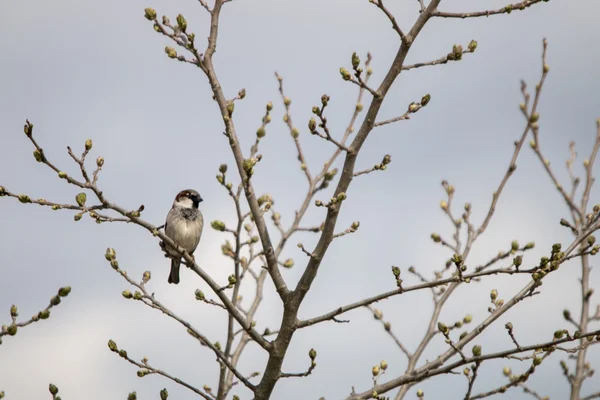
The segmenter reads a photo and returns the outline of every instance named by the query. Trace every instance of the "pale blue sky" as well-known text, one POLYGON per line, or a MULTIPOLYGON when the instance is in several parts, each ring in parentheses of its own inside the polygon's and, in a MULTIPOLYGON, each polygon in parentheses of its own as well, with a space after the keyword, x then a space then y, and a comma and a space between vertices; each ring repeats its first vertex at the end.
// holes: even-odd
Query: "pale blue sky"
MULTIPOLYGON (((407 63, 432 60, 447 54, 455 43, 466 46, 471 39, 479 41, 477 52, 456 63, 402 73, 379 113, 383 119, 403 113, 409 103, 430 92, 432 102, 409 120, 374 130, 357 161, 360 169, 374 165, 388 152, 394 160, 386 172, 356 178, 338 223, 339 231, 360 219, 360 230, 333 243, 300 313, 303 319, 394 287, 389 265, 415 266, 426 275, 441 267, 450 253, 431 242, 429 235, 435 231, 450 237, 450 225, 438 206, 444 195, 439 183, 446 178, 457 188, 456 203, 472 202, 475 221, 481 221, 522 131, 520 79, 525 79, 532 89, 540 75, 541 38, 549 38, 548 62, 551 68, 540 106, 542 146, 561 181, 567 183, 564 165, 570 140, 576 140, 581 162, 593 143, 600 106, 598 1, 551 0, 519 13, 474 20, 431 20, 408 55, 407 63)), ((0 1, 0 150, 0 184, 15 192, 67 203, 78 192, 34 160, 21 127, 27 117, 35 124, 35 136, 50 159, 74 175, 77 171, 65 151, 68 144, 79 152, 87 138, 94 139, 93 158, 101 154, 107 160, 99 182, 107 198, 129 209, 145 204, 144 218, 161 225, 178 190, 195 187, 205 199, 202 210, 206 220, 235 221, 232 203, 214 178, 220 163, 233 161, 209 87, 201 70, 167 59, 162 48, 170 42, 155 33, 142 12, 149 5, 172 18, 182 11, 202 44, 208 31, 206 12, 194 0, 115 1, 0 1)), ((148 269, 154 274, 150 285, 156 296, 215 340, 224 341, 226 315, 194 300, 193 290, 207 286, 185 269, 179 286, 167 285, 168 265, 152 236, 135 225, 95 224, 87 218, 75 224, 70 212, 55 212, 3 198, 0 202, 2 261, 0 272, 0 323, 9 323, 9 306, 16 302, 23 317, 38 311, 61 285, 72 285, 73 292, 53 313, 50 319, 22 330, 0 346, 0 386, 11 400, 46 398, 48 382, 58 384, 63 399, 121 399, 135 389, 140 399, 158 398, 158 390, 166 386, 174 399, 192 399, 192 393, 159 377, 136 378, 136 369, 108 351, 106 343, 110 337, 137 359, 147 356, 151 363, 197 385, 214 384, 217 371, 214 355, 191 339, 180 326, 148 308, 120 296, 127 283, 110 269, 103 257, 106 246, 116 248, 121 266, 136 278, 148 269)), ((274 71, 282 73, 308 162, 315 171, 334 148, 308 133, 306 123, 323 92, 331 96, 328 118, 333 134, 340 136, 352 113, 357 88, 341 80, 338 69, 349 65, 352 52, 373 53, 373 82, 380 81, 394 55, 398 40, 385 16, 365 0, 235 0, 224 7, 216 67, 226 94, 231 97, 244 86, 248 97, 236 105, 235 122, 246 153, 255 136, 267 100, 274 101, 273 122, 260 146, 263 157, 254 177, 256 191, 273 195, 286 225, 307 189, 285 124, 274 71)), ((296 333, 284 367, 288 373, 306 369, 310 347, 318 350, 317 368, 309 378, 281 380, 273 396, 278 399, 341 399, 355 386, 360 391, 369 389, 371 366, 386 358, 390 379, 403 371, 407 361, 365 309, 348 314, 351 324, 322 324, 296 333)), ((570 240, 570 234, 557 223, 568 212, 528 146, 520 155, 517 172, 507 186, 491 226, 472 251, 469 266, 487 260, 515 239, 539 245, 524 261, 534 263, 553 242, 570 240)), ((574 262, 545 281, 543 293, 517 306, 479 339, 485 351, 512 346, 502 327, 510 319, 522 343, 551 338, 552 331, 566 327, 561 316, 565 306, 578 311, 578 265, 574 262)), ((414 350, 425 330, 431 307, 429 292, 401 296, 378 305, 406 345, 414 350)), ((497 288, 505 299, 525 285, 525 278, 495 278, 460 289, 441 316, 447 322, 471 313, 478 322, 487 315, 489 289, 497 288)), ((195 258, 217 279, 224 281, 232 268, 219 253, 224 235, 207 227, 195 258)), ((564 399, 568 388, 555 355, 529 381, 542 394, 564 399)), ((465 396, 465 378, 445 375, 420 385, 430 398, 465 396)), ((281 308, 270 283, 258 317, 258 327, 276 328, 281 308)), ((386 0, 401 26, 408 29, 419 13, 417 0, 386 0)), ((283 273, 288 282, 296 282, 306 260, 294 243, 314 244, 314 236, 305 234, 293 239, 284 257, 294 257, 297 267, 283 273)), ((445 0, 439 10, 468 11, 500 7, 505 1, 445 0)), ((483 366, 476 393, 504 383, 501 361, 483 366)), ((246 373, 262 369, 266 355, 255 346, 250 346, 239 367, 246 373)), ((312 206, 304 225, 319 223, 325 212, 312 206)), ((435 357, 446 345, 435 341, 422 359, 435 357)), ((588 360, 600 364, 600 350, 591 349, 588 360)), ((510 399, 529 398, 519 390, 512 390, 510 399)), ((600 287, 600 278, 594 271, 591 284, 600 287)), ((251 398, 248 392, 236 387, 243 400, 251 398)), ((598 186, 592 192, 592 203, 598 201, 598 186)), ((585 391, 600 390, 590 381, 585 391)))

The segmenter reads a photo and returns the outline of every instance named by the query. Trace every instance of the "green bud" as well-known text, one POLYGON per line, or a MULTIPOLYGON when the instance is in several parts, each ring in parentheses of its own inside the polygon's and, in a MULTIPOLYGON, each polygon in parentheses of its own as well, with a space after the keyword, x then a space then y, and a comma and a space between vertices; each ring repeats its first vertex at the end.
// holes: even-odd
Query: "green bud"
POLYGON ((533 123, 537 122, 538 121, 540 116, 539 113, 533 113, 530 117, 530 122, 533 123))
POLYGON ((427 94, 423 96, 420 103, 423 107, 427 105, 430 101, 431 99, 431 95, 429 94, 427 94))
POLYGON ((168 56, 168 57, 173 59, 177 57, 177 52, 173 47, 167 46, 165 48, 165 52, 168 56))
POLYGON ((316 120, 313 118, 312 117, 309 121, 308 126, 309 130, 314 133, 314 132, 316 129, 316 120))
POLYGON ((542 362, 542 358, 540 357, 534 357, 533 361, 533 365, 535 366, 539 366, 542 362))
POLYGON ((468 50, 472 52, 474 52, 476 49, 478 45, 477 41, 473 40, 471 40, 468 45, 468 50))
POLYGON ((11 336, 15 336, 18 330, 18 327, 14 324, 12 324, 6 328, 6 333, 11 336))
POLYGON ((0 186, 0 197, 2 197, 6 196, 6 189, 2 186, 0 186))
POLYGON ((317 353, 315 349, 313 348, 312 347, 309 351, 309 357, 311 360, 315 360, 317 355, 317 353))
POLYGON ((375 378, 376 377, 379 375, 380 371, 379 365, 375 365, 377 366, 372 367, 372 374, 375 378))
POLYGON ((472 352, 473 356, 477 357, 481 356, 482 352, 482 347, 479 345, 474 345, 472 349, 472 352))
POLYGON ((496 300, 496 299, 498 295, 498 291, 495 289, 493 289, 490 293, 490 297, 492 301, 496 300))
POLYGON ((52 395, 56 395, 58 393, 58 389, 54 384, 50 384, 49 386, 49 390, 52 395))
POLYGON ((256 134, 258 138, 262 138, 266 135, 266 131, 264 127, 261 126, 257 131, 256 134))
POLYGON ((552 253, 557 253, 561 251, 561 247, 562 247, 560 243, 557 243, 552 245, 552 253))
POLYGON ((155 10, 151 8, 145 8, 145 18, 151 21, 156 19, 157 15, 155 10))
POLYGON ((351 79, 351 76, 348 70, 342 67, 340 70, 339 70, 342 77, 345 81, 347 81, 351 79))
POLYGON ((505 324, 505 328, 510 331, 513 329, 513 324, 511 322, 508 322, 505 324))
POLYGON ((26 123, 24 126, 24 132, 27 136, 31 136, 32 134, 33 128, 33 124, 32 124, 27 120, 26 119, 26 123))
POLYGON ((558 330, 554 332, 554 339, 561 339, 564 335, 564 331, 562 330, 558 330))
POLYGON ((436 243, 437 243, 441 242, 441 238, 439 234, 435 233, 432 233, 431 235, 431 239, 436 243))
POLYGON ((161 400, 167 400, 168 398, 168 392, 166 388, 165 388, 160 391, 160 396, 161 400))
POLYGON ((453 45, 453 47, 452 52, 454 56, 454 60, 460 60, 462 59, 463 47, 460 45, 453 45))
POLYGON ((96 159, 96 163, 97 167, 101 168, 104 164, 104 158, 100 156, 96 159))
POLYGON ((351 59, 353 68, 356 69, 360 64, 360 59, 358 55, 354 52, 351 59))
POLYGON ((344 201, 347 197, 348 196, 344 193, 346 192, 340 192, 337 196, 336 198, 338 202, 340 202, 344 201))
POLYGON ((20 194, 19 196, 18 194, 18 200, 22 203, 31 203, 31 201, 30 197, 24 194, 20 194))
POLYGON ((235 285, 237 281, 234 275, 230 275, 228 278, 228 281, 230 285, 235 285))
POLYGON ((38 316, 39 318, 44 320, 49 318, 50 314, 50 310, 43 310, 38 313, 38 316))
POLYGON ((588 236, 587 241, 588 245, 591 246, 595 243, 596 240, 594 236, 593 235, 589 235, 591 236, 588 236))
POLYGON ((137 400, 137 396, 136 392, 133 392, 129 393, 127 400, 137 400))
POLYGON ((199 289, 198 288, 195 292, 195 296, 196 300, 202 301, 205 300, 205 294, 199 289))
POLYGON ((10 311, 11 317, 16 318, 18 316, 18 312, 17 307, 16 305, 12 305, 10 309, 10 311))
POLYGON ((534 248, 535 247, 535 243, 534 242, 530 242, 526 244, 524 248, 525 250, 529 250, 534 248))
POLYGON ((504 376, 509 377, 512 373, 511 369, 509 367, 505 367, 504 366, 503 371, 504 376))
POLYGON ((65 286, 67 287, 61 287, 58 292, 58 295, 61 297, 66 297, 70 294, 71 290, 71 287, 69 286, 65 286))
POLYGON ((116 256, 116 253, 114 249, 112 248, 107 248, 105 255, 105 258, 109 261, 113 260, 116 256))
POLYGON ((273 108, 273 103, 270 101, 269 101, 266 106, 266 110, 269 111, 271 111, 273 108))
POLYGON ((298 128, 294 127, 293 127, 291 131, 291 135, 294 139, 299 137, 299 132, 298 128))
POLYGON ((294 266, 294 262, 293 259, 290 258, 286 260, 285 261, 283 264, 284 267, 287 268, 292 268, 294 266))
POLYGON ((78 221, 82 219, 83 214, 81 213, 77 213, 79 214, 75 214, 74 217, 74 221, 78 221))
POLYGON ((122 293, 122 296, 127 299, 131 299, 133 297, 132 293, 128 290, 124 290, 122 293))
POLYGON ((62 171, 58 172, 58 174, 59 178, 64 179, 68 178, 67 177, 67 174, 65 172, 62 171))
POLYGON ((41 162, 44 161, 44 157, 42 152, 36 149, 33 153, 34 157, 37 162, 41 162))
POLYGON ((60 296, 56 295, 51 298, 50 303, 54 306, 55 306, 61 303, 61 299, 60 296))
POLYGON ((219 220, 215 220, 211 222, 211 227, 216 230, 219 231, 225 231, 226 227, 224 222, 219 220))
POLYGON ((516 256, 513 260, 513 265, 516 265, 514 266, 519 267, 522 263, 523 258, 520 254, 519 256, 516 256))
POLYGON ((183 15, 181 14, 179 14, 176 18, 177 24, 181 31, 185 32, 187 28, 187 22, 183 15))
POLYGON ((437 326, 439 331, 443 333, 444 334, 448 333, 449 330, 447 326, 442 322, 438 322, 437 326))
POLYGON ((93 143, 91 139, 87 139, 85 142, 85 150, 88 151, 92 149, 92 147, 93 143))
POLYGON ((417 392, 417 394, 418 398, 422 398, 424 397, 424 393, 422 389, 418 389, 417 392))
POLYGON ((518 240, 517 242, 516 240, 511 242, 511 250, 513 251, 517 251, 519 249, 519 245, 518 240))
POLYGON ((468 314, 463 318, 463 322, 467 324, 472 322, 473 316, 471 314, 468 314))
POLYGON ((83 192, 76 195, 76 201, 78 205, 82 207, 85 205, 86 201, 87 198, 86 193, 83 192))

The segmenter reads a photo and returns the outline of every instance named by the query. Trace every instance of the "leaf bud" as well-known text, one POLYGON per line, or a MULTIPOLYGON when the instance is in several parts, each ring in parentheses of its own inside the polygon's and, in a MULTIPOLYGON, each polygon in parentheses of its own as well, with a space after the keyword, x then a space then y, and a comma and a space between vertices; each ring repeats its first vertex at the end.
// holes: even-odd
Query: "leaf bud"
POLYGON ((224 222, 219 220, 215 220, 211 222, 211 227, 216 230, 221 232, 225 231, 226 227, 224 222))
POLYGON ((478 44, 477 41, 473 40, 471 40, 468 45, 468 50, 472 52, 474 52, 477 48, 478 44))
POLYGON ((339 70, 342 77, 345 81, 347 81, 351 79, 351 76, 348 70, 342 67, 340 70, 339 70))
POLYGON ((56 395, 58 392, 58 388, 53 384, 49 384, 49 390, 52 395, 56 395))
POLYGON ((160 396, 161 400, 167 400, 168 398, 168 392, 166 388, 163 388, 160 392, 160 396))
POLYGON ((375 377, 379 375, 380 371, 380 367, 377 365, 372 367, 372 375, 375 377))
POLYGON ((168 57, 173 59, 177 57, 177 52, 173 47, 167 46, 165 48, 165 53, 166 53, 168 57))
POLYGON ((82 207, 85 205, 87 198, 87 197, 86 193, 82 192, 76 195, 76 201, 79 206, 82 207))
POLYGON ((40 150, 36 149, 33 153, 34 157, 37 162, 42 162, 44 161, 44 157, 42 152, 40 150))
POLYGON ((152 8, 145 8, 145 18, 151 21, 156 19, 157 15, 155 10, 152 8))

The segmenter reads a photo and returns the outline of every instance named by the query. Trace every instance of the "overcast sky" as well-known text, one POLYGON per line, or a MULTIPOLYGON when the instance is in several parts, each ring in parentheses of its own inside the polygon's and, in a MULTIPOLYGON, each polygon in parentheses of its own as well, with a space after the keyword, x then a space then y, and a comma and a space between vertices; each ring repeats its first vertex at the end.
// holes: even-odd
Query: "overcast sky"
MULTIPOLYGON (((432 102, 409 120, 376 129, 365 144, 357 163, 360 169, 369 168, 389 152, 393 160, 387 171, 355 178, 338 222, 339 232, 358 219, 360 230, 333 243, 299 315, 305 319, 394 287, 390 266, 398 264, 405 272, 411 264, 428 277, 452 254, 430 240, 432 231, 451 237, 452 227, 438 205, 445 195, 439 183, 445 178, 456 187, 456 206, 472 202, 474 222, 481 222, 512 155, 514 141, 521 135, 525 123, 519 110, 521 78, 533 89, 541 73, 542 38, 547 36, 549 73, 540 105, 541 146, 564 185, 569 181, 564 165, 570 140, 577 141, 577 173, 593 142, 600 110, 598 1, 551 0, 521 12, 476 20, 431 20, 413 46, 406 63, 427 61, 446 55, 454 44, 480 43, 478 49, 460 62, 402 73, 379 112, 382 119, 402 115, 409 103, 430 92, 432 102)), ((78 171, 66 152, 67 144, 80 153, 87 138, 95 140, 90 160, 102 154, 106 161, 99 183, 107 198, 130 210, 145 204, 144 219, 161 225, 178 190, 196 188, 205 200, 201 205, 206 221, 220 219, 233 224, 236 210, 214 177, 220 163, 234 163, 209 86, 199 69, 168 59, 163 50, 168 41, 153 31, 142 10, 150 5, 173 19, 182 11, 202 46, 208 31, 207 13, 194 0, 142 1, 21 0, 0 2, 0 184, 12 191, 59 202, 72 202, 77 191, 32 157, 32 147, 21 130, 26 117, 35 125, 34 135, 50 159, 72 175, 78 171)), ((146 269, 153 272, 150 289, 163 302, 215 341, 225 342, 226 315, 193 299, 196 287, 209 292, 203 282, 184 267, 180 286, 167 285, 168 265, 153 236, 136 225, 96 224, 87 217, 75 224, 72 213, 0 199, 2 258, 0 277, 0 323, 8 324, 10 304, 17 304, 24 319, 42 309, 60 286, 71 285, 74 291, 46 320, 23 329, 0 345, 0 386, 11 400, 48 398, 47 383, 57 384, 63 399, 123 399, 135 389, 140 399, 157 399, 159 390, 166 386, 174 399, 193 399, 193 393, 157 376, 137 378, 136 368, 109 352, 106 343, 111 337, 135 359, 147 356, 152 364, 197 386, 215 385, 218 371, 213 354, 190 337, 180 325, 157 312, 120 296, 129 285, 109 267, 103 256, 106 247, 115 247, 122 268, 138 280, 146 269)), ((259 151, 264 155, 254 177, 256 192, 272 194, 285 225, 290 223, 307 190, 283 116, 274 70, 282 75, 311 170, 318 170, 334 147, 306 131, 311 108, 325 92, 331 96, 328 118, 333 135, 340 138, 354 108, 357 87, 340 79, 339 67, 349 67, 352 52, 373 54, 373 82, 380 83, 396 51, 399 40, 385 16, 366 0, 235 0, 224 7, 215 64, 222 85, 229 98, 245 87, 248 97, 236 105, 235 122, 244 150, 247 154, 267 102, 274 101, 273 121, 259 151)), ((301 372, 310 364, 306 353, 312 347, 318 350, 317 368, 309 378, 280 380, 273 399, 342 399, 355 387, 359 392, 371 387, 371 366, 386 358, 390 366, 385 379, 400 375, 407 360, 366 309, 360 309, 348 314, 349 324, 324 323, 296 333, 284 366, 285 372, 301 372)), ((536 249, 524 257, 531 267, 555 242, 570 243, 570 233, 557 222, 569 212, 532 152, 526 145, 486 234, 475 245, 467 264, 474 267, 509 247, 512 240, 536 241, 536 249)), ((556 329, 570 328, 562 318, 562 309, 569 306, 578 318, 580 265, 574 261, 545 279, 542 294, 517 305, 476 341, 485 352, 512 347, 503 325, 510 320, 522 345, 550 339, 556 329)), ((432 307, 429 292, 405 294, 377 305, 408 348, 414 350, 425 331, 432 307)), ((470 312, 477 323, 488 315, 489 291, 494 287, 507 300, 528 282, 525 277, 493 278, 460 288, 442 312, 441 320, 450 323, 470 312)), ((231 264, 221 256, 220 246, 226 236, 207 227, 195 258, 220 283, 231 273, 231 264)), ((565 399, 569 389, 558 364, 565 354, 556 354, 542 365, 528 383, 542 395, 565 399)), ((414 387, 425 389, 426 399, 463 397, 467 387, 463 376, 442 376, 414 387)), ((281 310, 270 280, 257 319, 258 329, 277 329, 281 310)), ((283 256, 295 258, 297 267, 282 272, 289 285, 295 285, 307 260, 294 244, 301 240, 311 250, 317 236, 299 233, 283 256)), ((490 390, 506 382, 500 370, 509 362, 492 362, 484 366, 474 392, 490 390)), ((417 0, 386 0, 388 6, 406 31, 418 16, 417 0)), ((505 1, 445 0, 440 11, 473 11, 504 6, 505 1)), ((262 370, 266 356, 257 346, 250 345, 239 366, 245 374, 262 370)), ((304 226, 318 224, 324 216, 323 208, 310 207, 304 226)), ((436 357, 447 345, 435 340, 420 362, 436 357)), ((588 360, 600 367, 600 348, 590 349, 588 360)), ((510 399, 529 398, 519 389, 511 390, 510 399)), ((232 391, 249 400, 250 394, 239 385, 232 391)), ((590 379, 583 394, 600 390, 590 379)), ((593 270, 591 284, 600 287, 600 275, 593 270)), ((512 364, 514 372, 524 372, 529 365, 512 364)), ((599 201, 598 185, 592 192, 591 205, 599 201)), ((250 284, 243 293, 248 300, 253 289, 250 284)))

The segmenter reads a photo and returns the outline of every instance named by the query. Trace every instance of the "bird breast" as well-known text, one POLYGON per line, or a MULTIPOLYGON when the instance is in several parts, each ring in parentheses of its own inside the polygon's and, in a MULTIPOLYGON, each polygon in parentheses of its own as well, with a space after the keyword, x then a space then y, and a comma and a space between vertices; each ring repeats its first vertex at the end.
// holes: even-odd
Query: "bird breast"
POLYGON ((167 218, 166 235, 168 236, 187 251, 191 253, 195 250, 199 242, 203 225, 203 220, 202 216, 199 212, 196 218, 192 219, 184 218, 178 209, 173 209, 169 214, 169 218, 167 218))

